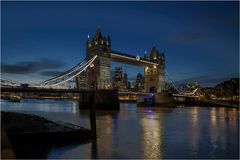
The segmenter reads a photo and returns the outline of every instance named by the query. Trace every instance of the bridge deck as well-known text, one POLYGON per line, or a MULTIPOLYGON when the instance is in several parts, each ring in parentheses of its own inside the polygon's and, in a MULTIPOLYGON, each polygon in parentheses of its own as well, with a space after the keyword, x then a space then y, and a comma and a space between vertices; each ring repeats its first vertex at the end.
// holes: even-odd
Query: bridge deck
POLYGON ((7 87, 2 87, 1 90, 1 92, 52 92, 57 93, 55 92, 62 93, 79 93, 84 92, 93 93, 94 91, 95 90, 91 90, 75 89, 61 89, 45 88, 35 88, 31 87, 27 88, 18 87, 20 88, 15 87, 11 88, 7 87))
POLYGON ((136 59, 136 57, 131 55, 126 54, 115 51, 112 51, 111 54, 111 60, 117 62, 119 62, 132 65, 143 66, 143 67, 148 66, 158 65, 158 63, 156 63, 140 58, 141 59, 136 59))

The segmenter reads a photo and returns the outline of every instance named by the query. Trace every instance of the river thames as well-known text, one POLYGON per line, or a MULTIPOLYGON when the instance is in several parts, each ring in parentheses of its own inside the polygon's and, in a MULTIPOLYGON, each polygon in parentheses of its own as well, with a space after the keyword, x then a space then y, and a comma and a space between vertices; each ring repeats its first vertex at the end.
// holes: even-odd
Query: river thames
MULTIPOLYGON (((176 158, 223 158, 227 159, 232 158, 239 158, 239 109, 234 108, 195 106, 188 107, 182 106, 178 106, 169 108, 159 107, 139 107, 134 103, 121 103, 119 111, 96 111, 97 127, 97 140, 82 144, 78 143, 62 145, 53 145, 47 155, 47 158, 64 158, 68 159, 81 158, 113 158, 111 159, 134 158, 138 159, 145 158, 152 158, 156 159, 167 158, 171 159, 176 158)), ((63 121, 79 125, 90 129, 89 110, 80 110, 78 107, 78 102, 63 100, 41 100, 25 99, 18 103, 12 103, 1 99, 1 110, 6 111, 27 113, 42 116, 54 121, 63 121)))

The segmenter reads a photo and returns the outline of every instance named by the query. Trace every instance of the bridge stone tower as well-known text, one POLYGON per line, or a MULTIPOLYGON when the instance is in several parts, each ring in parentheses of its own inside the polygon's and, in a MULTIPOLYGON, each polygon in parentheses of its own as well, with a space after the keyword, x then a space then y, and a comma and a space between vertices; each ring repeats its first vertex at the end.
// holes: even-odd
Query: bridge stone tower
POLYGON ((163 91, 165 87, 165 58, 164 53, 160 53, 157 49, 156 47, 153 47, 151 51, 150 56, 147 56, 146 53, 144 58, 152 62, 156 62, 158 64, 157 66, 145 67, 144 70, 145 85, 144 87, 146 92, 155 92, 159 93, 163 91))
POLYGON ((86 89, 109 89, 110 87, 110 72, 111 58, 110 60, 111 52, 111 43, 110 36, 106 37, 104 37, 98 28, 95 34, 95 35, 91 40, 89 36, 88 37, 86 44, 86 55, 87 61, 89 60, 96 55, 98 55, 97 59, 95 61, 91 66, 86 69, 86 71, 79 75, 76 80, 77 84, 77 88, 86 89))

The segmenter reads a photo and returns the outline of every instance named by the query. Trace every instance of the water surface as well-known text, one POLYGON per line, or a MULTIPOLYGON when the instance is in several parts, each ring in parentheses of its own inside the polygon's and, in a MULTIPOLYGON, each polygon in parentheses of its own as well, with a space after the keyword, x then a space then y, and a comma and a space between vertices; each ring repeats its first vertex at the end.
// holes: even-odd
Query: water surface
MULTIPOLYGON (((86 144, 70 144, 61 146, 57 145, 53 146, 48 154, 48 158, 138 158, 153 158, 157 159, 164 158, 235 158, 239 158, 239 110, 236 108, 212 107, 202 107, 194 106, 190 107, 178 106, 171 108, 165 108, 139 107, 135 104, 129 103, 122 103, 120 107, 120 111, 97 111, 97 140, 86 144)), ((22 103, 12 103, 1 99, 1 110, 27 113, 39 115, 55 121, 64 121, 80 125, 90 129, 89 118, 89 110, 79 110, 78 106, 78 102, 59 100, 33 100, 27 99, 20 102, 22 103)))

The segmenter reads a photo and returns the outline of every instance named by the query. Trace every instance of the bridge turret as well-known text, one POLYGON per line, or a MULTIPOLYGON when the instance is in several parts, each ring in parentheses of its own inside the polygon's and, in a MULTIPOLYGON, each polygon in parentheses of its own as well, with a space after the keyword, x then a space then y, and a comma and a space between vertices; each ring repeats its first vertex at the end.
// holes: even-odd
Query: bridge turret
POLYGON ((92 46, 91 40, 89 34, 86 42, 86 53, 88 53, 88 51, 92 46))
POLYGON ((108 35, 107 40, 107 45, 111 50, 111 42, 110 35, 108 35))
POLYGON ((89 60, 96 55, 98 55, 98 57, 95 61, 93 67, 86 70, 86 83, 87 88, 92 88, 97 86, 98 89, 106 89, 110 87, 110 67, 111 41, 110 36, 105 37, 101 32, 99 27, 96 31, 95 36, 92 38, 88 37, 86 48, 86 54, 87 60, 89 60))
POLYGON ((150 57, 151 59, 151 61, 153 61, 157 60, 159 53, 156 47, 153 47, 151 51, 150 57))
POLYGON ((91 40, 87 40, 87 55, 88 59, 90 59, 97 54, 98 55, 102 55, 110 57, 111 45, 111 43, 110 36, 106 37, 102 34, 99 28, 96 31, 95 35, 91 40), (106 54, 107 53, 109 54, 106 54))
MULTIPOLYGON (((165 85, 165 58, 164 53, 160 53, 156 47, 153 47, 151 51, 150 56, 148 60, 159 64, 156 66, 146 67, 144 68, 145 80, 145 91, 147 92, 151 91, 160 92, 164 89, 165 85)), ((147 56, 145 56, 146 58, 147 60, 147 56)))

